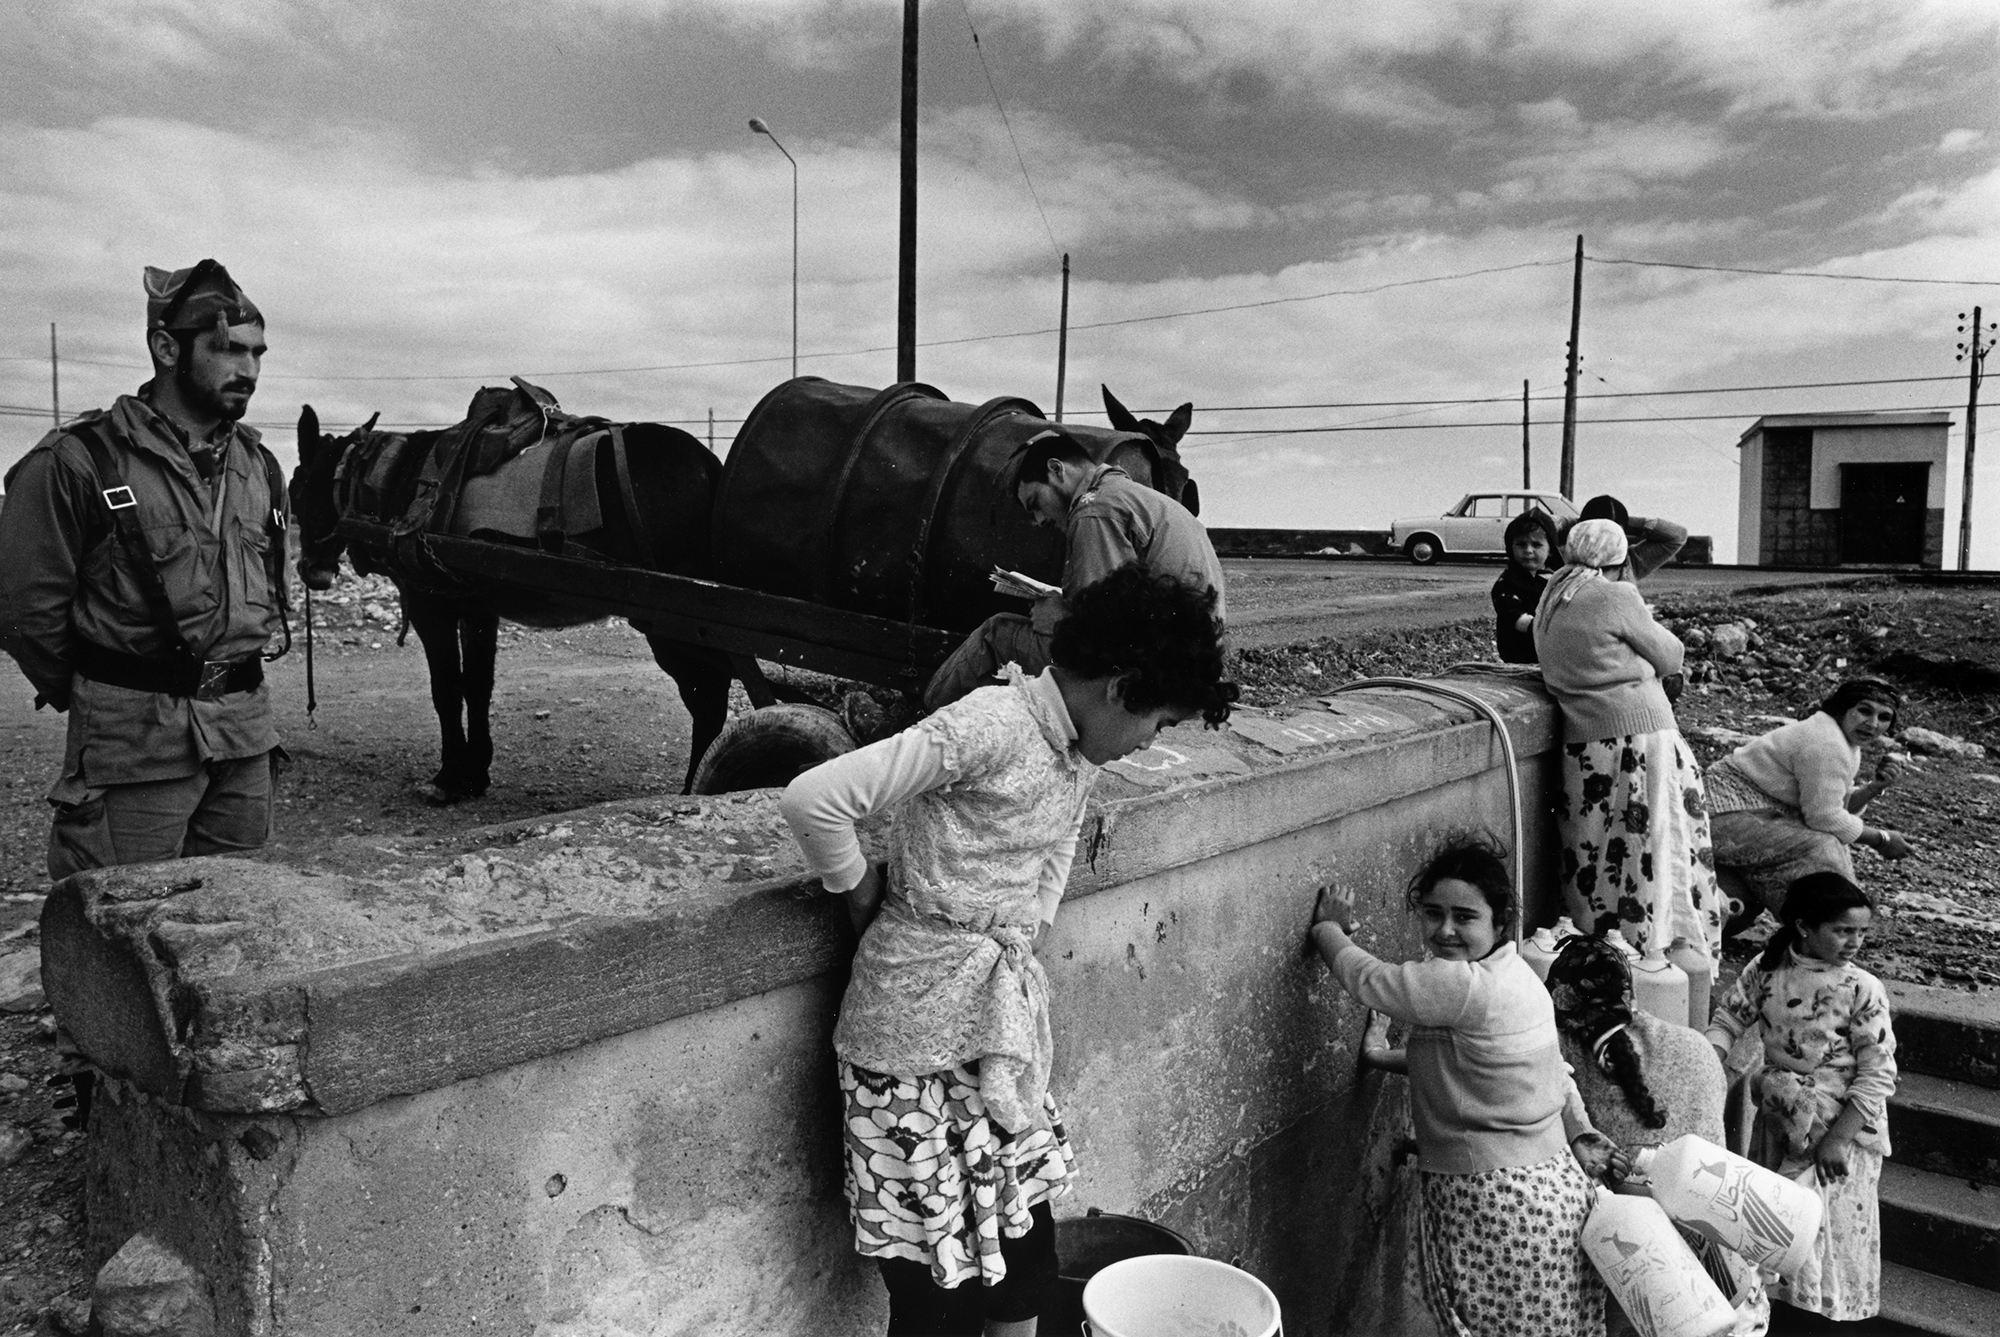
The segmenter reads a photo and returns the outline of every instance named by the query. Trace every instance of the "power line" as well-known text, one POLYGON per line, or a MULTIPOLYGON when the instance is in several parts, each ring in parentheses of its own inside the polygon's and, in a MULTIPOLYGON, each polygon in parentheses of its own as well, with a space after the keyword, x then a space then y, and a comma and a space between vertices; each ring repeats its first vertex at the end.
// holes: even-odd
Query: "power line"
POLYGON ((1024 180, 1054 250, 1061 256, 1062 247, 1055 237, 1041 200, 1029 174, 1025 159, 984 56, 983 49, 966 0, 960 0, 971 35, 974 48, 994 102, 1012 146, 1024 180))
POLYGON ((1868 275, 1822 271, 1782 270, 1685 262, 1673 262, 1592 256, 1586 255, 1585 260, 1595 264, 1661 268, 1783 277, 1828 279, 1858 282, 1950 286, 2000 286, 2000 280, 1918 278, 1913 277, 1868 275))
MULTIPOLYGON (((1258 435, 1267 436, 1315 434, 1360 431, 1443 430, 1473 428, 1519 428, 1519 419, 1496 421, 1394 424, 1380 425, 1344 424, 1289 428, 1266 428, 1258 430, 1258 435)), ((1662 422, 1667 423, 1697 421, 1740 420, 1750 415, 1739 412, 1718 414, 1624 417, 1579 419, 1579 426, 1662 422)), ((1195 429, 1186 433, 1186 437, 1234 435, 1234 429, 1195 429)), ((1905 407, 1892 409, 1846 410, 1842 412, 1909 412, 1905 407)), ((1532 420, 1531 425, 1560 426, 1561 419, 1532 420)))

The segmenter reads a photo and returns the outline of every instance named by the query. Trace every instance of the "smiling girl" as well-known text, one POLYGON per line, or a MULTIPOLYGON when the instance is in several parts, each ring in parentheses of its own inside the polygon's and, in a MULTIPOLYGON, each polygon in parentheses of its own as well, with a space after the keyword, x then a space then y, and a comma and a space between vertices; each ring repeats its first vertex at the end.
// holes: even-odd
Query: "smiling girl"
POLYGON ((1149 746, 1162 727, 1196 716, 1220 725, 1237 690, 1224 680, 1216 594, 1128 566, 1075 593, 1052 641, 1053 667, 1031 679, 1010 663, 1006 685, 976 689, 896 736, 840 756, 803 774, 786 790, 781 809, 811 868, 828 891, 842 895, 860 938, 833 1038, 844 1108, 845 1188, 859 1253, 875 1259, 890 1296, 889 1334, 984 1332, 990 1337, 1030 1337, 1058 1268, 1049 1200, 1068 1190, 1074 1158, 1048 1084, 1053 1052, 1045 972, 1034 953, 1061 900, 1088 794, 1101 766, 1149 746), (865 860, 854 827, 864 817, 893 808, 886 872, 865 860))
POLYGON ((1855 875, 1848 846, 1862 844, 1893 860, 1912 852, 1900 833, 1864 822, 1863 811, 1896 779, 1898 764, 1887 756, 1877 763, 1871 781, 1856 785, 1864 748, 1888 737, 1900 712, 1900 697, 1892 686, 1880 678, 1860 677, 1843 682, 1812 714, 1754 739, 1707 769, 1711 836, 1718 872, 1740 876, 1760 902, 1777 912, 1789 884, 1812 872, 1832 872, 1852 881, 1855 875))
POLYGON ((1792 1178, 1812 1172, 1826 1203, 1816 1260, 1792 1279, 1772 1286, 1773 1299, 1840 1321, 1866 1319, 1879 1311, 1880 1260, 1879 1177, 1889 1146, 1886 1103, 1896 1088, 1895 1042, 1885 989, 1876 977, 1854 964, 1872 921, 1872 903, 1852 881, 1836 873, 1818 872, 1794 881, 1782 900, 1782 926, 1715 1010, 1707 1037, 1725 1057, 1739 1036, 1754 1027, 1762 1033, 1764 1069, 1752 1079, 1758 1110, 1750 1151, 1752 1158, 1792 1178))
POLYGON ((1603 1331, 1603 1289, 1578 1245, 1592 1201, 1591 1179, 1613 1162, 1613 1145, 1593 1129, 1562 1059, 1551 996, 1507 936, 1518 909, 1511 877, 1498 850, 1483 837, 1453 837, 1427 861, 1410 883, 1406 900, 1420 921, 1429 959, 1399 964, 1382 961, 1354 943, 1351 913, 1344 898, 1322 889, 1310 930, 1311 940, 1344 990, 1372 1009, 1412 1025, 1406 1060, 1421 1174, 1420 1251, 1425 1297, 1443 1332, 1458 1337, 1529 1333, 1583 1337, 1603 1331))

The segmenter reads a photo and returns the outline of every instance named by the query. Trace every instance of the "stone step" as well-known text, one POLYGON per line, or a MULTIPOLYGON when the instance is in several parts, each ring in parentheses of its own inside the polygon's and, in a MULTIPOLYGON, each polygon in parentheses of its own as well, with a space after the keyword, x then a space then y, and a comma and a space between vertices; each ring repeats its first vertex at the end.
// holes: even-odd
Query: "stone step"
POLYGON ((1964 1284, 1886 1260, 1882 1266, 1880 1325, 1867 1330, 1885 1333, 1933 1334, 1937 1337, 1991 1337, 2000 1331, 2000 1292, 1964 1284))
POLYGON ((1904 1072, 1899 1075, 1898 1091, 1890 1100, 1890 1133, 1894 1161, 1932 1172, 2000 1186, 2000 1090, 1917 1072, 1904 1072))
POLYGON ((1891 1162, 1883 1166, 1879 1189, 1883 1257, 1942 1277, 1991 1290, 2000 1290, 2000 1186, 1976 1187, 1968 1181, 1891 1162))
POLYGON ((1975 993, 1888 981, 1899 1068, 1989 1087, 2000 1087, 2000 994, 1988 992, 1975 993))

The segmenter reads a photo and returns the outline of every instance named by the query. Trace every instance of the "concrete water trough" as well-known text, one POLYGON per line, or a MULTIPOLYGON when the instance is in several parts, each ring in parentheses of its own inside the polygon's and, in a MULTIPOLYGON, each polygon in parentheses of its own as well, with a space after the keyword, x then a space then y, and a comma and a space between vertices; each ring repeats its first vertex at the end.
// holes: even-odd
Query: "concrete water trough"
MULTIPOLYGON (((86 1154, 90 1262, 181 1274, 187 1332, 273 1334, 879 1333, 885 1308, 873 1269, 853 1254, 842 1198, 831 1032, 851 943, 840 909, 808 881, 767 792, 621 802, 421 845, 349 848, 334 871, 215 858, 87 873, 57 885, 42 919, 46 983, 58 1018, 101 1074, 86 1154)), ((1399 1330, 1425 1322, 1404 1276, 1408 1125, 1401 1082, 1358 1065, 1363 1016, 1304 949, 1314 888, 1332 881, 1354 889, 1369 941, 1385 954, 1417 954, 1401 888, 1423 853, 1450 826, 1509 830, 1508 789, 1494 729, 1468 706, 1382 689, 1240 716, 1221 732, 1183 726, 1104 777, 1094 798, 1062 912, 1044 949, 1058 1050, 1054 1081, 1082 1176, 1057 1216, 1098 1208, 1163 1222, 1205 1255, 1238 1262, 1277 1291, 1290 1334, 1399 1330)), ((1535 685, 1474 675, 1452 680, 1498 706, 1522 763, 1531 912, 1552 896, 1555 710, 1535 685)))

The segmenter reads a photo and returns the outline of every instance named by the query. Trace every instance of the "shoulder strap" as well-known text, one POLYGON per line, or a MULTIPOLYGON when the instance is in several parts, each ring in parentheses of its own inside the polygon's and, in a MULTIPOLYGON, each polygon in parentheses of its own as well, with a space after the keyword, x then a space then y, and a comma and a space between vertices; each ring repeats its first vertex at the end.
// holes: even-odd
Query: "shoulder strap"
POLYGON ((126 481, 116 453, 96 421, 79 421, 69 426, 68 433, 83 444, 90 457, 114 540, 124 548, 152 618, 165 638, 171 655, 188 660, 198 659, 185 640, 155 559, 138 521, 138 499, 126 481))

